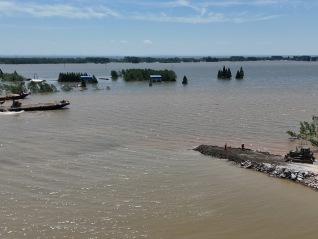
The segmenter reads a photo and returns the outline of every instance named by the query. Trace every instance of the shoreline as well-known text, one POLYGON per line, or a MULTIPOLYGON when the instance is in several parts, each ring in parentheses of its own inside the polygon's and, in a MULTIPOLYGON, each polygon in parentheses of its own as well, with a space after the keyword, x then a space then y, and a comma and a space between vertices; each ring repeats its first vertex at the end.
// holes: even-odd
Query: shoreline
POLYGON ((283 155, 276 155, 265 152, 254 151, 250 149, 246 149, 227 147, 226 148, 212 145, 200 145, 192 150, 197 151, 204 155, 209 156, 220 159, 225 159, 231 161, 235 163, 241 167, 246 169, 250 169, 267 174, 272 177, 290 180, 296 183, 298 183, 318 191, 318 165, 285 162, 283 155))

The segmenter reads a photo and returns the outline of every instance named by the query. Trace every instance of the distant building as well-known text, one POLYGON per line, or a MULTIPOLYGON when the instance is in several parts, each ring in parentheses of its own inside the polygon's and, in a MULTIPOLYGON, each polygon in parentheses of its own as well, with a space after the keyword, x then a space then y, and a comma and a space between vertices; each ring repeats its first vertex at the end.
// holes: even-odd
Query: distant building
POLYGON ((84 75, 79 77, 81 77, 81 79, 85 80, 89 80, 88 81, 93 79, 93 76, 84 75))
POLYGON ((87 75, 83 75, 79 77, 82 79, 80 80, 83 80, 88 83, 98 83, 95 77, 93 76, 87 75))
POLYGON ((161 82, 162 80, 162 76, 160 75, 150 75, 149 77, 149 81, 152 82, 161 82))

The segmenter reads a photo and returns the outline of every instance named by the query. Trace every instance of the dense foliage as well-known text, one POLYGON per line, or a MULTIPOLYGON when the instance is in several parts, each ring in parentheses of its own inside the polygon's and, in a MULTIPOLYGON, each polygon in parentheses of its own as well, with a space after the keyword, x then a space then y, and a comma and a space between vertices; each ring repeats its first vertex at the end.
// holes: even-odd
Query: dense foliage
POLYGON ((7 93, 11 93, 18 94, 22 92, 26 92, 27 90, 25 86, 25 82, 16 82, 18 83, 8 84, 1 84, 0 87, 1 92, 4 91, 7 93))
POLYGON ((238 79, 243 79, 244 77, 244 72, 242 67, 241 66, 240 70, 237 71, 236 76, 235 78, 238 79))
POLYGON ((0 63, 3 64, 54 64, 75 63, 109 63, 111 59, 104 57, 79 57, 73 58, 69 57, 65 58, 61 57, 1 57, 0 59, 0 63))
POLYGON ((174 71, 165 69, 165 70, 142 69, 141 69, 129 69, 125 70, 121 70, 123 71, 121 72, 123 76, 125 81, 149 81, 150 74, 151 75, 161 75, 161 80, 164 81, 176 81, 176 77, 177 77, 176 73, 174 71))
POLYGON ((43 82, 30 82, 28 85, 28 89, 33 93, 40 93, 53 92, 57 91, 56 86, 52 84, 50 84, 43 82))
POLYGON ((81 73, 69 72, 65 73, 59 73, 58 82, 80 82, 81 80, 80 76, 82 75, 81 73))
POLYGON ((0 70, 0 77, 3 81, 14 82, 19 82, 24 81, 24 77, 20 75, 15 71, 12 73, 3 73, 1 69, 0 70))
POLYGON ((292 137, 294 137, 298 139, 303 140, 310 142, 313 146, 318 147, 318 118, 317 116, 313 116, 312 118, 312 122, 308 122, 306 121, 300 122, 299 134, 293 131, 287 131, 286 133, 292 137))
POLYGON ((197 62, 209 62, 232 61, 275 61, 279 60, 290 61, 318 61, 318 56, 273 56, 247 57, 241 56, 219 57, 182 57, 184 58, 176 57, 146 57, 126 56, 124 57, 117 57, 113 58, 103 57, 0 57, 0 64, 54 64, 77 63, 86 63, 105 64, 111 62, 121 62, 138 63, 142 62, 153 63, 155 62, 166 63, 197 62))
POLYGON ((29 82, 27 86, 25 84, 25 78, 17 73, 15 70, 14 73, 3 73, 1 69, 0 70, 0 77, 3 81, 10 82, 7 84, 2 84, 0 85, 0 89, 1 93, 5 92, 6 93, 14 93, 19 94, 19 93, 28 91, 28 89, 32 92, 37 93, 48 92, 52 92, 56 91, 56 87, 54 85, 45 83, 44 82, 40 83, 33 82, 29 82))
POLYGON ((231 79, 232 75, 230 68, 225 68, 227 67, 223 66, 223 70, 219 70, 217 76, 219 79, 231 79))
POLYGON ((204 57, 203 60, 207 62, 217 62, 220 60, 218 58, 214 57, 204 57))
MULTIPOLYGON (((88 76, 88 74, 86 73, 82 73, 68 72, 66 73, 59 73, 58 82, 83 82, 81 76, 88 76)), ((91 80, 87 80, 87 82, 92 83, 98 83, 97 78, 93 75, 91 80)))
POLYGON ((183 79, 182 83, 183 85, 187 85, 188 84, 188 80, 186 76, 184 76, 183 79))
POLYGON ((163 63, 173 63, 190 62, 199 62, 202 60, 199 58, 188 58, 170 57, 157 58, 151 57, 139 57, 129 56, 125 56, 122 60, 122 62, 137 63, 143 62, 152 63, 158 62, 163 63))
POLYGON ((113 79, 117 79, 119 76, 118 72, 114 70, 112 70, 111 73, 111 78, 113 79))

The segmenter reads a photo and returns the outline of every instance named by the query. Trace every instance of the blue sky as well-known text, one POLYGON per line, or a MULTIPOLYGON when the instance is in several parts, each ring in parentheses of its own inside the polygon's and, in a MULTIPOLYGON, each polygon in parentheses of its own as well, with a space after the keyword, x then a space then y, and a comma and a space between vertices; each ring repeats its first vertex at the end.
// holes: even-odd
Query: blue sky
POLYGON ((216 56, 249 55, 318 55, 318 0, 149 0, 0 0, 0 55, 29 55, 126 56, 216 56))

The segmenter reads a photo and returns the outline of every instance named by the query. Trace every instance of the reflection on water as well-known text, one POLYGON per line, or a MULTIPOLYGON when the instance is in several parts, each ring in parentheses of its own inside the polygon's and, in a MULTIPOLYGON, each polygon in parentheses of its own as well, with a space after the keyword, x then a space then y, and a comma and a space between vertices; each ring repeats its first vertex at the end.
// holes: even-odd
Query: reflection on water
MULTIPOLYGON (((316 192, 298 185, 239 168, 224 161, 202 156, 191 149, 202 143, 237 146, 244 142, 247 147, 282 154, 294 147, 295 143, 288 141, 285 131, 298 128, 299 121, 310 120, 317 110, 315 105, 318 69, 316 63, 284 62, 256 62, 252 63, 226 63, 233 71, 243 65, 246 76, 244 80, 221 81, 216 79, 216 72, 225 63, 186 63, 172 65, 181 80, 185 74, 190 82, 188 86, 182 86, 180 81, 170 84, 156 84, 150 87, 145 83, 125 83, 121 81, 99 81, 98 90, 91 88, 85 92, 78 91, 45 95, 31 95, 25 102, 40 102, 67 99, 71 102, 69 109, 51 112, 28 112, 18 116, 0 117, 1 130, 0 149, 1 210, 0 235, 4 238, 186 238, 315 238, 318 231, 315 220, 318 208, 314 202, 318 199, 316 192)), ((27 76, 35 73, 53 82, 60 71, 88 72, 98 77, 109 76, 110 71, 139 66, 143 68, 166 68, 171 66, 163 64, 149 64, 131 65, 127 64, 89 65, 0 65, 4 73, 14 69, 27 76)))

